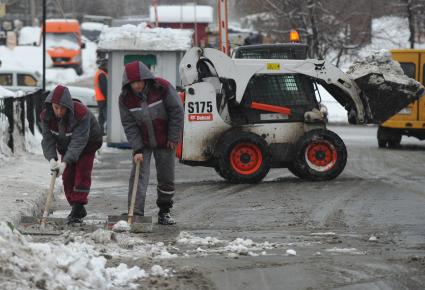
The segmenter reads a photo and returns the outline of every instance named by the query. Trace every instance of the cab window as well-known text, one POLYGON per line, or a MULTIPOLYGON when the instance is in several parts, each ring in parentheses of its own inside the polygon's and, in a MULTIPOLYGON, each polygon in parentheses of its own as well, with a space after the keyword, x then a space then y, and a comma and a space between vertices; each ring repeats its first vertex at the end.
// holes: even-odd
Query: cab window
POLYGON ((3 86, 12 86, 13 84, 13 75, 10 73, 0 73, 0 85, 3 86))
POLYGON ((269 75, 256 75, 249 81, 238 111, 232 109, 231 116, 234 122, 240 116, 244 116, 245 120, 237 120, 237 123, 253 123, 278 122, 275 120, 268 120, 264 119, 270 112, 250 108, 253 102, 270 105, 289 108, 293 113, 285 119, 278 120, 281 122, 287 122, 302 121, 304 118, 304 113, 318 107, 315 97, 313 83, 310 79, 302 75, 294 74, 277 75, 271 74, 269 75))
POLYGON ((37 86, 37 80, 32 76, 28 74, 18 74, 17 77, 17 85, 20 86, 37 86))
POLYGON ((416 65, 414 63, 400 62, 401 67, 406 75, 411 78, 416 79, 416 65))

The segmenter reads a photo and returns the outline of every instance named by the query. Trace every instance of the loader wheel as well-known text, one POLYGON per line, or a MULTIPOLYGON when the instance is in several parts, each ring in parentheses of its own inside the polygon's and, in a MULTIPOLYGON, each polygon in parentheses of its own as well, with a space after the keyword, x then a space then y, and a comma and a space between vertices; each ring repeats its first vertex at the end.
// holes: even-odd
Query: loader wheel
POLYGON ((288 169, 300 178, 315 181, 322 181, 334 179, 342 172, 345 167, 347 159, 347 153, 345 145, 341 138, 332 131, 320 129, 315 129, 304 134, 298 141, 295 148, 298 148, 293 164, 288 169))
POLYGON ((379 127, 377 131, 377 135, 378 145, 379 148, 386 148, 388 145, 388 148, 394 148, 399 147, 401 142, 402 136, 398 131, 389 129, 384 127, 379 127))
POLYGON ((216 167, 216 171, 224 178, 230 182, 235 183, 256 183, 262 180, 267 174, 270 169, 271 155, 267 144, 264 139, 257 135, 252 133, 239 131, 229 131, 224 134, 217 143, 215 154, 217 164, 216 167))

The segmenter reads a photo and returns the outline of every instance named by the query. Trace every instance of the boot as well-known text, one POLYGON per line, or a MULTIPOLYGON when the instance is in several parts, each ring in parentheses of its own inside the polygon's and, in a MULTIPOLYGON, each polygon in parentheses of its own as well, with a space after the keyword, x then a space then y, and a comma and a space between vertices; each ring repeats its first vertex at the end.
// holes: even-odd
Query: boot
POLYGON ((67 218, 67 220, 68 224, 81 223, 83 219, 87 214, 87 212, 83 204, 79 203, 75 203, 74 205, 73 203, 72 209, 70 213, 67 218))
POLYGON ((171 217, 170 213, 160 212, 158 214, 158 224, 163 225, 172 225, 176 224, 176 221, 171 217))

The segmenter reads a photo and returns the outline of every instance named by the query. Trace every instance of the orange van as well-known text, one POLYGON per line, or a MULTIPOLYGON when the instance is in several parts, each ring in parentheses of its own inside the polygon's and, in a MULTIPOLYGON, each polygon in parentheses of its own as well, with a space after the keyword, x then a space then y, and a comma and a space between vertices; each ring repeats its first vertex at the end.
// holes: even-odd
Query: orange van
POLYGON ((86 45, 82 42, 79 22, 75 19, 50 19, 46 21, 46 48, 49 55, 52 59, 54 66, 61 67, 73 67, 79 76, 83 73, 82 60, 82 50, 86 45))

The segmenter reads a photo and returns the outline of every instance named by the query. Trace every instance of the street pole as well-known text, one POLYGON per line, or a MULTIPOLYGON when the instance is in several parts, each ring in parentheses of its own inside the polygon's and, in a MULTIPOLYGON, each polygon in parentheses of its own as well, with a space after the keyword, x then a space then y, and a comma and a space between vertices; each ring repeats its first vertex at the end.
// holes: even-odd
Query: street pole
POLYGON ((46 0, 43 0, 42 5, 43 3, 43 12, 42 19, 43 17, 42 26, 42 30, 43 38, 42 36, 43 42, 42 48, 43 58, 43 70, 42 68, 43 73, 42 86, 44 92, 46 88, 46 0))

